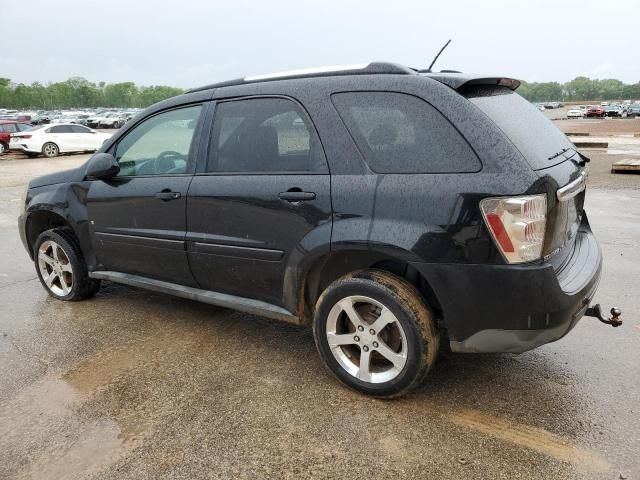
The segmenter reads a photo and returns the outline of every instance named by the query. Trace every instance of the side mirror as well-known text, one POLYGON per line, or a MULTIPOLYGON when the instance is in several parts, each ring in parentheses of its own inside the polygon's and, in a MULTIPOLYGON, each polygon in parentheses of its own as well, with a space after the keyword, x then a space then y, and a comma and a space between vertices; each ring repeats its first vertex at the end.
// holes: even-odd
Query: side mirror
POLYGON ((115 158, 110 153, 97 153, 89 159, 85 173, 85 178, 89 180, 107 179, 119 174, 120 168, 115 158))

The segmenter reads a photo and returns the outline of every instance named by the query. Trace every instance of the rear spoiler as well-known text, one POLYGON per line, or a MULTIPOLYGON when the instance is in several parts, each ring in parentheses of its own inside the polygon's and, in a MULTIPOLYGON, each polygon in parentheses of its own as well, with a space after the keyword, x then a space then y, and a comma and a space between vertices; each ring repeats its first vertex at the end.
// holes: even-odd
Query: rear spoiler
POLYGON ((478 85, 493 85, 506 87, 512 90, 516 90, 520 86, 521 82, 516 79, 505 77, 488 77, 474 76, 467 74, 460 74, 445 72, 434 72, 421 74, 438 81, 456 90, 460 89, 467 86, 478 85))

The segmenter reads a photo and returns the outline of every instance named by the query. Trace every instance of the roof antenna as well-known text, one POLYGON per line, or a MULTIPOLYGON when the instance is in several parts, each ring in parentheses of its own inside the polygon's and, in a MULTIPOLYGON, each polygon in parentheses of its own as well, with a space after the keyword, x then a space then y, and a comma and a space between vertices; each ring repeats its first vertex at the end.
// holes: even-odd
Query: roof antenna
POLYGON ((432 68, 439 57, 442 53, 447 47, 450 44, 451 40, 450 38, 440 50, 431 63, 427 69, 423 70, 419 70, 419 72, 424 73, 431 73, 432 69, 432 68))

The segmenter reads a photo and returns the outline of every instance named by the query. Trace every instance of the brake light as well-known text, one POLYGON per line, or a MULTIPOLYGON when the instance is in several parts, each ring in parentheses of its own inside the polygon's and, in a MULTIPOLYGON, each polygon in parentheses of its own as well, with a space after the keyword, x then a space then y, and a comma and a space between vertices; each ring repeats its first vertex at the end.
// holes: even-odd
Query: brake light
POLYGON ((480 201, 480 208, 490 233, 496 245, 505 259, 509 263, 519 263, 528 262, 540 259, 542 255, 546 225, 546 195, 534 195, 511 197, 487 198, 480 201))
POLYGON ((32 137, 32 135, 11 135, 12 138, 23 139, 28 139, 32 137))

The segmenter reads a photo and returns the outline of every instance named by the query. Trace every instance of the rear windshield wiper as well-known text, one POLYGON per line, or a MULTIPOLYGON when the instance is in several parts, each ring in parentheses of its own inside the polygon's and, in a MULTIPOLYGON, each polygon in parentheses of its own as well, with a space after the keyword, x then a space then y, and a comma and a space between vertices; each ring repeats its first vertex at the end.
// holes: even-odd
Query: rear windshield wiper
POLYGON ((578 166, 583 167, 591 160, 574 149, 569 147, 564 147, 561 151, 550 156, 547 160, 552 160, 564 154, 565 159, 571 160, 575 164, 578 166), (580 161, 578 161, 573 158, 576 154, 580 157, 580 161))

